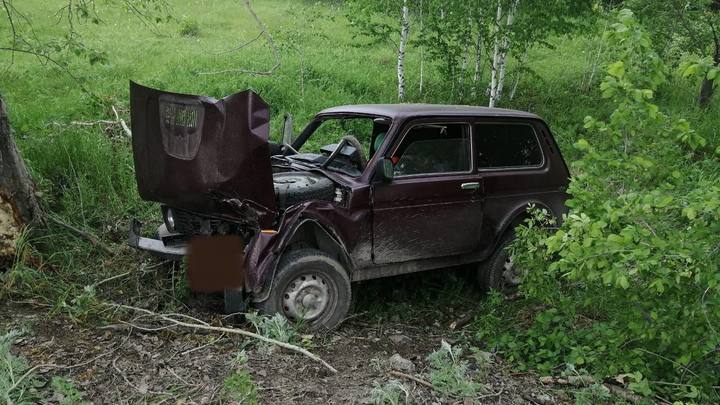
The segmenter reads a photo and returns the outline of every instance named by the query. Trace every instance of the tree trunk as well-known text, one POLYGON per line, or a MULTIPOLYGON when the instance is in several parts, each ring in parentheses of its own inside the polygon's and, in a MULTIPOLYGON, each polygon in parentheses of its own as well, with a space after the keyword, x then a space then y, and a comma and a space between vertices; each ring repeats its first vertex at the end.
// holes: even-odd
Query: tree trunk
POLYGON ((473 89, 472 96, 474 99, 477 95, 478 83, 481 77, 480 66, 481 68, 481 62, 482 40, 482 32, 479 28, 478 31, 475 46, 475 62, 473 78, 473 89))
POLYGON ((0 269, 9 267, 14 260, 16 244, 21 234, 22 227, 42 220, 42 216, 34 194, 34 185, 29 175, 26 167, 13 139, 5 104, 0 96, 0 269))
MULTIPOLYGON (((424 45, 420 51, 420 59, 419 82, 419 94, 421 98, 423 95, 424 87, 424 45)), ((423 0, 420 0, 420 33, 424 32, 424 19, 423 12, 424 14, 423 0)))
POLYGON ((501 100, 502 96, 506 72, 507 55, 509 50, 510 44, 509 32, 514 21, 514 15, 518 6, 519 0, 514 0, 507 13, 505 28, 501 30, 502 6, 499 1, 496 19, 496 27, 495 50, 493 61, 493 70, 492 74, 489 107, 494 107, 501 100))
POLYGON ((495 23, 494 26, 494 49, 492 65, 490 89, 489 88, 490 97, 488 106, 491 108, 495 106, 497 99, 497 88, 500 52, 500 27, 502 15, 502 5, 501 1, 498 1, 498 5, 495 23))
MULTIPOLYGON (((523 69, 518 69, 514 79, 514 81, 508 98, 510 102, 513 100, 517 90, 520 81, 522 77, 523 69)), ((520 59, 519 64, 521 68, 524 68, 527 60, 528 54, 528 48, 526 48, 525 51, 520 59)))
MULTIPOLYGON (((715 80, 710 80, 705 76, 702 82, 698 99, 700 107, 707 107, 714 92, 715 88, 715 81, 718 80, 717 76, 715 80)), ((720 67, 720 44, 716 44, 716 50, 713 58, 715 67, 720 67)))
POLYGON ((399 48, 398 49, 397 66, 398 88, 398 97, 399 101, 404 101, 405 97, 405 73, 404 60, 409 31, 409 12, 407 4, 407 0, 404 0, 402 10, 401 31, 399 48))

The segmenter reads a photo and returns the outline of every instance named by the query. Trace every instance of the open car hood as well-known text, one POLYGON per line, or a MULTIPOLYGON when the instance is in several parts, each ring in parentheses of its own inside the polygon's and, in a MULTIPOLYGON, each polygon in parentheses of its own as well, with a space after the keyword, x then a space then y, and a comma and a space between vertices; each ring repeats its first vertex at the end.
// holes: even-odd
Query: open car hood
POLYGON ((249 212, 256 214, 258 225, 268 226, 274 217, 276 208, 268 143, 269 127, 269 107, 260 96, 250 90, 236 93, 219 100, 207 97, 164 92, 130 82, 132 140, 136 178, 140 195, 145 200, 163 203, 173 207, 214 215, 229 216, 245 221, 249 212))

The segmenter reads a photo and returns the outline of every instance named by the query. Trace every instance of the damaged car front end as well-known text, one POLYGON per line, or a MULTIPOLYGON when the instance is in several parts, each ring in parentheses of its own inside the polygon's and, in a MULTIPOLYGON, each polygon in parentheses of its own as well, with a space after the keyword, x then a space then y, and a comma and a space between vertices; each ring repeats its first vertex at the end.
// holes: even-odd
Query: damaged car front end
MULTIPOLYGON (((288 245, 300 243, 292 237, 313 227, 313 238, 324 245, 331 245, 336 258, 347 265, 350 256, 322 212, 333 213, 347 204, 352 177, 361 173, 365 162, 351 162, 362 153, 360 143, 352 139, 323 147, 321 154, 297 153, 293 146, 299 148, 306 140, 301 133, 297 143, 281 147, 269 143, 269 109, 266 103, 253 91, 244 91, 221 99, 165 92, 130 83, 134 162, 139 193, 144 200, 161 203, 163 222, 152 237, 142 236, 141 222, 132 220, 128 244, 166 259, 180 260, 189 255, 189 275, 191 288, 204 292, 225 291, 226 312, 239 312, 250 300, 261 303, 265 301, 281 255, 288 245), (235 263, 219 265, 206 261, 199 264, 191 257, 208 256, 208 252, 202 253, 200 241, 229 236, 237 237, 241 242, 242 256, 235 263), (228 286, 226 275, 218 274, 216 266, 226 266, 222 271, 241 276, 241 283, 228 286), (203 288, 196 288, 198 273, 202 279, 203 288), (282 149, 290 152, 292 158, 277 152, 282 149)), ((296 292, 297 310, 294 316, 304 318, 316 296, 330 301, 330 293, 324 291, 322 281, 316 285, 307 285, 296 292)), ((230 256, 232 252, 210 251, 209 256, 230 256)), ((322 122, 318 121, 309 126, 313 132, 322 122)), ((371 121, 374 117, 362 117, 371 121)))

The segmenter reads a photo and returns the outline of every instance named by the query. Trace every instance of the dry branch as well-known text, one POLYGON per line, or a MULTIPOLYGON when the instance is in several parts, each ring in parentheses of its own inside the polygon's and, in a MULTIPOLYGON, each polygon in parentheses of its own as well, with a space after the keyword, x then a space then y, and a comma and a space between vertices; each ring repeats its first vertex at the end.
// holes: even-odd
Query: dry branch
POLYGON ((307 350, 295 345, 283 342, 254 333, 239 329, 224 327, 211 326, 200 320, 184 315, 183 317, 191 319, 198 323, 190 323, 177 320, 168 315, 173 315, 177 316, 179 314, 161 314, 153 312, 149 310, 120 304, 109 304, 118 308, 122 308, 143 313, 149 316, 153 316, 177 326, 194 329, 219 332, 240 335, 252 338, 284 348, 301 354, 322 365, 333 373, 337 373, 337 370, 322 359, 307 350))
POLYGON ((112 106, 112 110, 115 116, 116 120, 121 126, 125 133, 128 137, 132 137, 132 135, 131 131, 128 126, 124 120, 120 118, 115 106, 112 106))
POLYGON ((425 386, 431 389, 434 389, 433 385, 427 381, 415 376, 400 372, 395 370, 390 370, 389 374, 394 376, 410 380, 425 386))
POLYGON ((131 131, 125 120, 120 118, 116 108, 113 106, 111 107, 115 117, 115 120, 105 120, 83 121, 72 121, 69 123, 73 125, 84 126, 106 125, 110 126, 114 125, 118 125, 122 128, 124 133, 129 137, 133 137, 131 131))
POLYGON ((96 237, 87 232, 82 230, 59 219, 47 213, 44 217, 48 219, 52 222, 68 230, 74 234, 88 241, 95 247, 99 248, 109 255, 113 255, 115 253, 106 246, 96 237))
POLYGON ((252 8, 249 0, 244 1, 246 7, 260 29, 260 34, 254 39, 242 45, 236 49, 241 49, 254 41, 261 36, 265 36, 268 44, 271 48, 275 59, 275 64, 269 69, 265 71, 256 71, 247 69, 239 68, 208 72, 199 72, 198 75, 208 75, 230 73, 236 73, 267 76, 272 75, 279 67, 281 63, 279 51, 265 25, 252 8))

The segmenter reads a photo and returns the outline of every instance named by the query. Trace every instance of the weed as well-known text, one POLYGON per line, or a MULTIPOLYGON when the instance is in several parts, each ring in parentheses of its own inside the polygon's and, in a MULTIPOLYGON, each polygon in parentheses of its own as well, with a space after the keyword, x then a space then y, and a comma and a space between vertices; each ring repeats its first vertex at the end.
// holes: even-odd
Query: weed
POLYGON ((377 405, 396 405, 408 403, 410 398, 410 392, 404 384, 396 380, 392 380, 384 385, 376 384, 371 391, 371 401, 377 405))
POLYGON ((59 398, 58 400, 61 405, 76 405, 85 403, 83 394, 75 385, 72 380, 58 376, 52 378, 51 383, 55 396, 59 398))
POLYGON ((27 404, 34 403, 37 399, 36 394, 33 387, 38 383, 28 366, 25 360, 12 354, 10 349, 14 340, 22 334, 20 331, 12 330, 0 336, 0 401, 9 404, 27 404))
POLYGON ((233 366, 233 367, 238 368, 248 363, 248 357, 246 352, 243 348, 232 360, 231 362, 233 366))
POLYGON ((253 405, 257 403, 257 395, 256 388, 252 381, 250 374, 247 371, 241 370, 239 371, 235 371, 223 381, 223 394, 227 399, 241 403, 253 405))
POLYGON ((180 35, 184 37, 191 37, 195 38, 200 36, 200 28, 198 22, 194 20, 187 20, 182 23, 179 31, 180 35))
POLYGON ((483 389, 483 385, 475 382, 468 372, 469 365, 467 361, 461 359, 462 351, 460 348, 454 348, 444 340, 441 343, 441 348, 428 356, 428 360, 432 369, 429 374, 429 380, 435 390, 446 397, 459 398, 463 398, 474 397, 479 391, 483 389))
POLYGON ((271 317, 260 315, 256 313, 250 313, 246 315, 246 317, 256 330, 258 334, 276 340, 287 343, 294 343, 299 337, 295 326, 288 321, 282 314, 277 313, 271 317))
POLYGON ((598 383, 586 387, 574 392, 575 402, 576 405, 592 405, 600 403, 604 403, 608 402, 611 398, 610 391, 603 385, 598 383))

